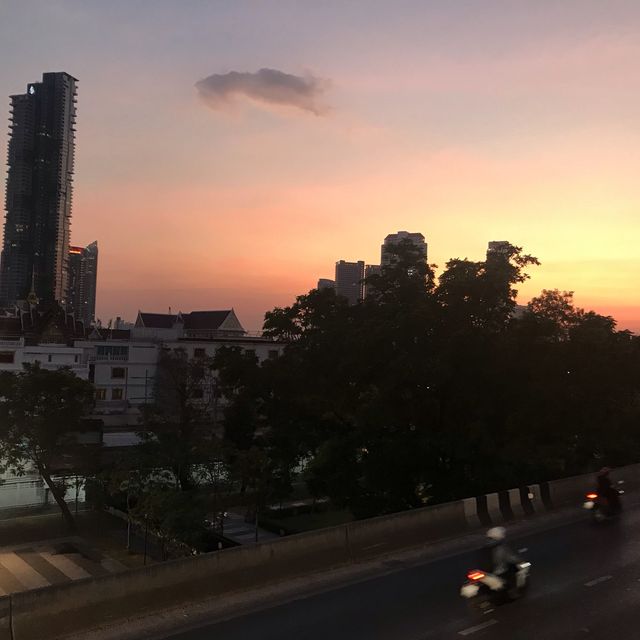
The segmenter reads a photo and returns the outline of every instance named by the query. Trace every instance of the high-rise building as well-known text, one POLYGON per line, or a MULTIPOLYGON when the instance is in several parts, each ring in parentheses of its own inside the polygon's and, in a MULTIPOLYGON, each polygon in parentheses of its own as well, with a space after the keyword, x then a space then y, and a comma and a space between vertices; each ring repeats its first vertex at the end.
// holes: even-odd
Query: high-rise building
POLYGON ((64 72, 43 73, 42 81, 27 85, 27 93, 11 96, 11 120, 8 150, 8 174, 5 207, 6 211, 3 247, 0 262, 0 305, 9 306, 26 299, 31 290, 40 301, 65 303, 68 289, 67 274, 75 143, 76 79, 64 72))
POLYGON ((381 265, 366 265, 365 268, 364 298, 368 296, 371 290, 371 286, 369 283, 369 279, 372 276, 376 276, 381 275, 381 265))
POLYGON ((398 231, 397 233, 388 235, 385 239, 383 244, 381 247, 381 266, 386 266, 392 263, 393 254, 389 250, 392 245, 396 245, 404 241, 408 241, 412 243, 424 253, 425 261, 427 260, 427 244, 422 233, 412 233, 405 231, 398 231))
POLYGON ((335 289, 335 281, 330 279, 322 278, 321 277, 318 281, 317 288, 318 290, 329 289, 335 289))
POLYGON ((85 328, 91 326, 95 321, 96 290, 98 261, 98 243, 95 241, 85 248, 76 246, 69 246, 68 269, 69 290, 67 299, 76 320, 83 320, 85 328))
POLYGON ((336 262, 335 273, 335 284, 336 294, 347 298, 350 304, 356 304, 362 300, 364 296, 363 286, 365 261, 352 262, 348 262, 341 260, 336 262))
POLYGON ((490 241, 488 244, 487 253, 487 257, 491 254, 506 254, 509 250, 511 248, 511 244, 507 241, 490 241))

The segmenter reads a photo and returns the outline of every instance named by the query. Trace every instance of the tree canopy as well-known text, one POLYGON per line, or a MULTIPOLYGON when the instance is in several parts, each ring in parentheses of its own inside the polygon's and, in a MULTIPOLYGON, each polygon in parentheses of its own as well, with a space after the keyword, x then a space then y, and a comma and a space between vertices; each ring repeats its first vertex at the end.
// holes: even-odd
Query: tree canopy
POLYGON ((32 468, 38 471, 50 490, 70 528, 75 526, 73 517, 65 501, 66 486, 63 480, 56 481, 54 476, 66 467, 65 460, 74 454, 73 467, 76 473, 84 466, 89 468, 90 458, 77 443, 76 435, 87 426, 82 423, 92 408, 94 393, 92 384, 79 378, 68 368, 51 371, 43 369, 38 365, 26 364, 24 370, 18 373, 0 372, 0 458, 7 469, 20 476, 32 468))
POLYGON ((328 495, 337 505, 349 507, 357 516, 373 515, 585 471, 605 463, 636 461, 640 452, 634 429, 640 415, 640 342, 627 332, 616 332, 614 319, 574 307, 571 292, 544 291, 524 309, 516 310, 517 290, 538 260, 512 245, 487 254, 486 261, 450 260, 436 283, 433 267, 408 243, 397 245, 392 262, 366 281, 367 299, 352 307, 332 290, 313 290, 290 305, 265 314, 265 333, 290 342, 280 358, 260 364, 237 355, 217 359, 220 380, 233 380, 225 414, 231 434, 242 434, 243 446, 257 445, 267 453, 272 465, 281 469, 303 462, 308 486, 313 495, 328 495))

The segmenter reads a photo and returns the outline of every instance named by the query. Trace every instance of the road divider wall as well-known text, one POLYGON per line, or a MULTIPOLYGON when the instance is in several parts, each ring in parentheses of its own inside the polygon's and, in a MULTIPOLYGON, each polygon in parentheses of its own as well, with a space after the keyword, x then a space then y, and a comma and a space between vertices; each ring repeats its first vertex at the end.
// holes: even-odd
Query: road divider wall
MULTIPOLYGON (((593 473, 485 495, 290 536, 273 541, 237 547, 195 557, 175 560, 125 572, 22 592, 0 599, 0 640, 51 640, 123 620, 210 598, 260 587, 416 546, 567 505, 580 506, 585 493, 594 485, 593 473)), ((630 489, 640 488, 640 464, 616 470, 614 479, 624 479, 630 489)))

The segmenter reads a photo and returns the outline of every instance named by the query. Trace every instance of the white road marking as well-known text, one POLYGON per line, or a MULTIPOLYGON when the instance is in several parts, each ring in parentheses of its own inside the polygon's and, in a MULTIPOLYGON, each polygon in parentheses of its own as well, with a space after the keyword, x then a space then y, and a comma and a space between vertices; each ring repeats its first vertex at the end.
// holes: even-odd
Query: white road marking
POLYGON ((26 562, 18 556, 12 553, 9 553, 0 555, 0 562, 6 569, 10 571, 19 582, 29 589, 49 586, 50 582, 35 570, 26 562))
POLYGON ((70 556, 77 554, 54 554, 44 551, 39 554, 48 562, 63 573, 68 577, 74 580, 89 577, 92 575, 74 562, 70 556))
POLYGON ((498 623, 498 620, 494 619, 491 619, 486 622, 475 626, 474 627, 470 627, 457 633, 460 635, 466 636, 477 632, 488 627, 498 623))
POLYGON ((382 546, 383 546, 387 543, 382 542, 384 543, 379 543, 367 546, 368 547, 363 547, 363 550, 366 550, 376 548, 382 546))
POLYGON ((519 548, 518 553, 525 553, 529 550, 528 549, 527 547, 524 547, 520 549, 519 548))
POLYGON ((605 575, 607 576, 602 576, 588 582, 584 583, 584 586, 589 587, 591 587, 608 580, 612 579, 613 576, 609 575, 605 575))

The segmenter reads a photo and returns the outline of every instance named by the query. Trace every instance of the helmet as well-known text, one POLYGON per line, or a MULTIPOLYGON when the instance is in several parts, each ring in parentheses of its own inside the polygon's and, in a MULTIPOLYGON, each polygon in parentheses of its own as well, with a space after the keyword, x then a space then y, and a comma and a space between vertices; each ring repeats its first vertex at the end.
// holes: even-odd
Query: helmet
POLYGON ((499 527, 494 527, 488 530, 486 534, 488 538, 497 541, 501 541, 505 539, 506 535, 506 531, 504 527, 498 526, 499 527))

